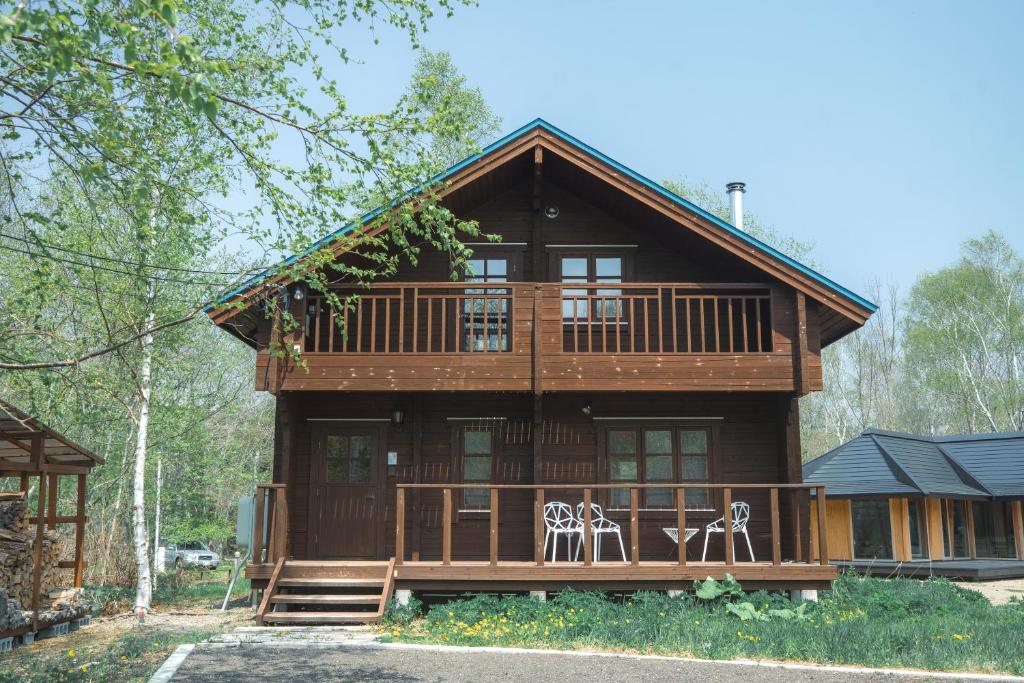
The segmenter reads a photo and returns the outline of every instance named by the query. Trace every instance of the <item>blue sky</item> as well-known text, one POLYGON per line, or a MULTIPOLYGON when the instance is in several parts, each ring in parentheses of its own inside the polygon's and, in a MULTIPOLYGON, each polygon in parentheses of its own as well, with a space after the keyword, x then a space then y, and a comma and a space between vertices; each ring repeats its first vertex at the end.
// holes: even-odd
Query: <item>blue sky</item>
MULTIPOLYGON (((539 115, 653 180, 685 178, 719 187, 733 179, 747 181, 746 208, 783 232, 815 243, 814 260, 842 284, 863 291, 875 279, 908 288, 918 273, 955 261, 961 241, 992 227, 1005 233, 1019 251, 1024 251, 1024 228, 1017 202, 1024 197, 1024 79, 1023 2, 697 2, 481 1, 480 7, 459 9, 453 19, 436 19, 422 42, 431 49, 447 49, 472 84, 480 87, 509 132, 539 115)), ((406 41, 392 31, 381 32, 382 44, 372 45, 364 28, 345 29, 351 52, 359 61, 336 74, 355 109, 368 111, 389 106, 405 86, 416 57, 406 41)))

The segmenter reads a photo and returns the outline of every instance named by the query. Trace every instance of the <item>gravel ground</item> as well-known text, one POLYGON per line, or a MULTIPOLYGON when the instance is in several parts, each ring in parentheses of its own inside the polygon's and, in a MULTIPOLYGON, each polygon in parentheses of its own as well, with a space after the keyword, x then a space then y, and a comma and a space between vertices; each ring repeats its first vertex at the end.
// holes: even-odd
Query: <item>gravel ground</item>
POLYGON ((1024 600, 1024 579, 1007 579, 1005 580, 974 582, 956 582, 962 587, 980 592, 988 598, 993 605, 1007 604, 1013 596, 1024 600))
POLYGON ((524 653, 466 652, 442 652, 425 650, 381 649, 336 645, 326 648, 279 647, 263 645, 239 645, 225 648, 207 644, 199 644, 171 680, 178 683, 253 681, 261 680, 431 682, 449 681, 478 683, 482 681, 571 681, 585 680, 623 682, 661 680, 699 681, 706 683, 765 681, 790 682, 844 681, 928 681, 928 676, 916 677, 752 667, 729 664, 652 659, 524 653))

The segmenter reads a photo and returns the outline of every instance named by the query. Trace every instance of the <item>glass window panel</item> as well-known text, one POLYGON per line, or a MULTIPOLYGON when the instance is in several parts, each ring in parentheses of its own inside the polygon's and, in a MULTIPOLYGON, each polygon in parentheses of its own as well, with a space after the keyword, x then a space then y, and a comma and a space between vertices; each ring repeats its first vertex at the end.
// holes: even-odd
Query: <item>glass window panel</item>
POLYGON ((350 436, 349 454, 350 464, 350 477, 349 481, 352 483, 366 483, 370 481, 371 461, 370 437, 366 435, 350 436))
POLYGON ((672 489, 652 488, 654 489, 646 489, 646 501, 648 507, 670 507, 674 505, 672 489))
POLYGON ((851 504, 852 510, 852 523, 854 551, 854 558, 861 559, 893 559, 890 513, 888 500, 853 500, 851 504))
POLYGON ((492 469, 490 456, 473 456, 471 457, 464 457, 464 473, 464 480, 468 482, 475 481, 490 481, 492 469))
POLYGON ((630 506, 630 491, 627 489, 612 489, 611 494, 611 500, 613 507, 622 508, 630 506))
POLYGON ((621 278, 622 274, 622 259, 619 257, 598 257, 596 260, 596 276, 599 278, 621 278))
POLYGON ((709 490, 701 488, 697 489, 693 488, 687 488, 685 494, 685 508, 709 508, 709 490))
POLYGON ((489 455, 492 451, 491 430, 476 430, 466 429, 464 432, 463 454, 478 454, 489 455))
POLYGON ((468 508, 488 508, 490 503, 489 496, 489 490, 484 488, 472 488, 463 490, 463 505, 468 508))
POLYGON ((561 272, 563 281, 567 278, 587 278, 588 274, 588 259, 584 257, 563 257, 561 260, 561 272))
POLYGON ((966 502, 961 500, 952 500, 953 510, 954 557, 967 557, 969 553, 967 526, 966 502))
POLYGON ((482 281, 486 273, 486 267, 484 259, 471 259, 467 261, 466 274, 468 281, 482 281))
POLYGON ((632 454, 636 453, 636 433, 633 431, 609 431, 609 449, 611 454, 632 454))
POLYGON ((487 273, 488 277, 503 276, 507 275, 507 260, 503 258, 499 259, 488 259, 486 264, 487 268, 487 273))
POLYGON ((645 482, 651 482, 672 481, 673 477, 672 466, 672 455, 657 455, 645 457, 645 482))
POLYGON ((708 436, 706 430, 681 430, 681 452, 684 454, 706 454, 708 451, 708 436))
POLYGON ((682 479, 685 481, 709 481, 708 464, 708 456, 682 456, 682 479))
POLYGON ((615 457, 610 459, 610 479, 613 481, 629 481, 633 482, 637 481, 637 473, 638 471, 636 459, 634 458, 615 457))
POLYGON ((326 439, 325 447, 326 471, 327 483, 343 483, 348 481, 348 438, 335 435, 328 435, 326 439))
POLYGON ((573 310, 575 306, 576 318, 583 320, 587 320, 587 300, 585 297, 588 292, 584 289, 563 289, 563 296, 572 298, 563 298, 562 305, 563 318, 569 319, 573 319, 574 315, 573 310))
POLYGON ((644 435, 644 449, 646 454, 672 454, 672 434, 671 430, 645 430, 644 435))

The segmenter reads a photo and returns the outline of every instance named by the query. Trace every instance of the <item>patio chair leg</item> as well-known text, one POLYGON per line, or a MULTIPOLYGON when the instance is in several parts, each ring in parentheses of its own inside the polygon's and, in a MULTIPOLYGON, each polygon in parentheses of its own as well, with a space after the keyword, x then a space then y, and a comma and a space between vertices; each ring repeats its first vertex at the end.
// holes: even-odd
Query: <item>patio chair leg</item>
POLYGON ((553 534, 553 539, 551 561, 553 563, 555 563, 557 555, 557 541, 559 533, 553 534))
POLYGON ((701 561, 703 562, 706 561, 706 557, 707 551, 710 535, 706 530, 705 532, 705 539, 703 552, 701 561))
POLYGON ((751 558, 751 562, 756 562, 754 555, 751 542, 748 534, 746 529, 744 529, 744 534, 748 546, 748 550, 751 558))
POLYGON ((622 555, 623 563, 627 562, 626 555, 622 538, 621 533, 618 533, 617 535, 620 544, 620 548, 622 555))
POLYGON ((547 549, 548 544, 551 533, 550 529, 545 532, 543 551, 542 549, 542 557, 546 555, 547 549))

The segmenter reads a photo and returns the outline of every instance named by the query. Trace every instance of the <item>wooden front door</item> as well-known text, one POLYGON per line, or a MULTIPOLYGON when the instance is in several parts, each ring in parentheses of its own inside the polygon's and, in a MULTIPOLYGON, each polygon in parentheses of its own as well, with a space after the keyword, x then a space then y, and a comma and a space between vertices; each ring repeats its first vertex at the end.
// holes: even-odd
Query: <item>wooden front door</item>
POLYGON ((314 431, 311 486, 311 515, 314 531, 313 554, 316 559, 377 559, 382 556, 381 521, 383 508, 383 435, 380 426, 324 426, 314 431))

